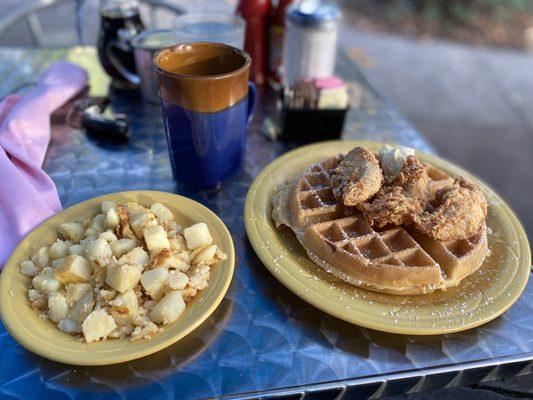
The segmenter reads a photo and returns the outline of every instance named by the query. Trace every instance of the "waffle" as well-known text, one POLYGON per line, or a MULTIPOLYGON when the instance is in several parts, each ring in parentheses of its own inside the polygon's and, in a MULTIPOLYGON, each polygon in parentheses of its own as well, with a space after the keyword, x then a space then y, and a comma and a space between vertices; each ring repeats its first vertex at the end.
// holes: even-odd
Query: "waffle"
MULTIPOLYGON (((378 230, 369 225, 361 213, 353 208, 348 208, 334 198, 331 185, 331 173, 341 161, 341 157, 333 157, 311 166, 300 175, 280 188, 273 199, 273 218, 277 225, 285 225, 291 228, 313 262, 343 281, 374 291, 391 294, 406 295, 424 294, 458 285, 460 281, 480 267, 487 252, 486 225, 469 239, 444 242, 437 241, 417 231, 412 227, 387 227, 378 230)), ((450 183, 451 178, 441 170, 428 166, 428 174, 430 178, 430 193, 450 183)))

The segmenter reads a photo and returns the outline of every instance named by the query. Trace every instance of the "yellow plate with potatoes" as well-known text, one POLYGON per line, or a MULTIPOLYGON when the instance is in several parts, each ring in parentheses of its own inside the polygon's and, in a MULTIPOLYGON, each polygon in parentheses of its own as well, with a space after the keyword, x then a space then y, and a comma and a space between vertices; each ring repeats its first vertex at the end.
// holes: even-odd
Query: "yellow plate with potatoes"
POLYGON ((233 242, 230 233, 222 221, 211 211, 202 205, 192 200, 175 194, 153 191, 130 191, 110 194, 94 198, 75 205, 50 218, 35 229, 19 244, 6 264, 0 276, 0 309, 2 321, 8 331, 23 347, 45 358, 73 365, 103 365, 119 363, 139 358, 156 352, 176 342, 191 332, 213 313, 224 297, 233 276, 235 257, 233 242), (60 331, 53 322, 41 319, 36 311, 32 310, 28 298, 28 289, 33 279, 22 274, 19 266, 20 262, 29 258, 35 250, 43 246, 50 246, 57 238, 58 228, 60 224, 96 215, 100 208, 102 201, 112 200, 118 203, 133 201, 148 207, 155 202, 162 203, 174 213, 176 222, 183 227, 199 222, 206 222, 215 243, 226 253, 228 258, 213 265, 207 288, 201 291, 187 306, 176 322, 163 326, 163 330, 151 338, 132 342, 127 339, 109 339, 102 341, 87 343, 83 342, 77 337, 60 331))

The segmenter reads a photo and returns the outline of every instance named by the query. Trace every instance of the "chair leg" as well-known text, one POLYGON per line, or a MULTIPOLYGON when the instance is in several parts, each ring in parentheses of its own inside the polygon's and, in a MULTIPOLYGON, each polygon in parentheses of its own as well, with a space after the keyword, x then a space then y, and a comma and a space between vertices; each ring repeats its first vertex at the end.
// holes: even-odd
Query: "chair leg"
POLYGON ((86 0, 76 0, 76 26, 78 43, 79 45, 83 45, 85 44, 83 28, 83 9, 85 1, 86 0))
POLYGON ((38 47, 42 47, 42 43, 43 31, 38 16, 34 13, 30 13, 26 16, 26 20, 28 23, 32 37, 33 43, 38 47))

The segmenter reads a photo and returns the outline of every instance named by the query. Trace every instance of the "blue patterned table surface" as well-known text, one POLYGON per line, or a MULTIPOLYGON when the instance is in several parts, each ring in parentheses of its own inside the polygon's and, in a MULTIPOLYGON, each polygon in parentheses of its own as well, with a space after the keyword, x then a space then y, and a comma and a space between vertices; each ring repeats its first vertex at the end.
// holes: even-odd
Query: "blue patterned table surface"
MULTIPOLYGON (((253 251, 246 237, 243 218, 243 209, 246 193, 255 176, 270 162, 292 147, 280 142, 270 142, 259 133, 260 122, 273 111, 271 98, 263 92, 257 115, 248 135, 246 165, 243 173, 218 192, 200 193, 185 190, 173 182, 161 120, 159 107, 141 102, 131 93, 113 93, 113 108, 130 116, 133 136, 126 146, 103 147, 90 140, 81 131, 65 134, 55 131, 44 166, 56 184, 64 207, 98 195, 122 190, 151 189, 180 193, 203 203, 221 217, 233 235, 237 257, 237 264, 232 284, 222 304, 206 322, 186 338, 158 353, 132 362, 106 367, 75 367, 48 361, 25 350, 0 326, 0 398, 27 399, 163 399, 168 398, 193 399, 227 396, 243 397, 261 393, 366 378, 366 382, 378 382, 405 372, 423 376, 431 368, 442 367, 457 371, 468 365, 496 365, 505 360, 533 360, 533 283, 529 283, 521 299, 506 313, 491 323, 462 333, 427 337, 405 336, 376 332, 343 322, 312 307, 286 289, 268 273, 253 251)), ((377 94, 342 53, 336 66, 341 76, 360 85, 363 93, 361 106, 350 111, 344 134, 345 138, 387 141, 405 144, 429 152, 433 149, 399 113, 377 94)), ((0 52, 0 94, 36 76, 56 59, 70 59, 79 62, 90 70, 93 86, 103 88, 106 81, 95 62, 94 48, 81 48, 58 50, 27 50, 2 48, 0 52)))

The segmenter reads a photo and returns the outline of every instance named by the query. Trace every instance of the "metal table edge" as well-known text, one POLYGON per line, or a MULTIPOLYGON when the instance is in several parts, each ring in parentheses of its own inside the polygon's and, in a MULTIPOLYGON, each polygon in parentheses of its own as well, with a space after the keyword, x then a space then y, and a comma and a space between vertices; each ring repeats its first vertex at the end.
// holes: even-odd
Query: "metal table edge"
POLYGON ((533 363, 533 352, 529 352, 521 355, 500 357, 470 362, 458 365, 446 365, 435 367, 425 367, 402 372, 382 374, 344 380, 335 381, 310 385, 303 385, 294 387, 277 389, 269 391, 256 391, 243 394, 233 394, 220 397, 222 399, 238 399, 242 400, 279 398, 280 397, 301 395, 302 400, 307 392, 319 392, 333 390, 340 390, 339 395, 334 399, 341 399, 346 389, 370 384, 381 383, 431 376, 453 372, 461 373, 469 371, 488 367, 492 369, 514 365, 524 364, 524 368, 529 363, 533 363))

